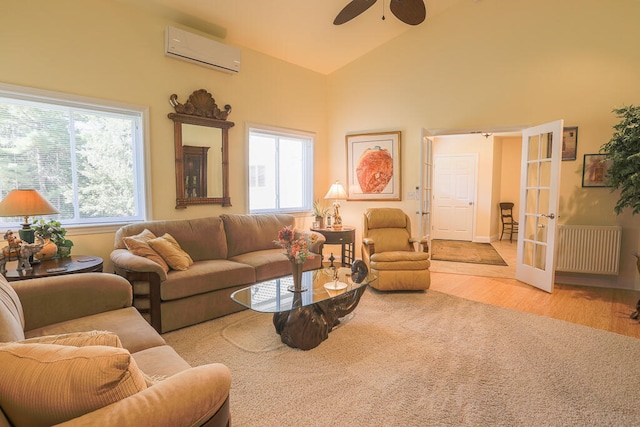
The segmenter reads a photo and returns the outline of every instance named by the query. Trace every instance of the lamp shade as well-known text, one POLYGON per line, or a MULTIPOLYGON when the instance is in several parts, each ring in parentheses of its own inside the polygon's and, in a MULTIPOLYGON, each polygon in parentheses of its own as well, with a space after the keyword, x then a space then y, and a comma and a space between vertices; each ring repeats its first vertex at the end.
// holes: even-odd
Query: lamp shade
POLYGON ((7 217, 25 217, 37 215, 47 215, 59 213, 59 211, 44 198, 38 191, 31 189, 25 190, 11 190, 8 194, 0 203, 0 216, 7 217))
POLYGON ((328 192, 326 194, 324 198, 327 199, 341 200, 345 200, 347 199, 347 195, 345 190, 343 186, 338 182, 340 181, 336 181, 330 188, 328 192))

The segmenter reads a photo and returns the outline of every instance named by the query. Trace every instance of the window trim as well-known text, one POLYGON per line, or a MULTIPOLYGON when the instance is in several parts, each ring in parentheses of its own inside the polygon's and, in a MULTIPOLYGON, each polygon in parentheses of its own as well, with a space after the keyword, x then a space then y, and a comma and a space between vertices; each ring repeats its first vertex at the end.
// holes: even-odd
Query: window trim
MULTIPOLYGON (((115 220, 102 222, 94 222, 83 224, 70 224, 65 226, 69 231, 69 235, 101 233, 115 231, 124 224, 143 222, 152 217, 152 186, 150 164, 150 141, 149 132, 150 126, 148 106, 66 93, 0 82, 0 96, 10 98, 27 101, 40 102, 56 105, 69 106, 76 108, 87 108, 94 111, 98 105, 103 112, 120 114, 134 112, 139 113, 141 124, 142 152, 138 157, 138 162, 144 170, 136 172, 141 180, 141 188, 143 195, 143 207, 144 211, 140 220, 125 220, 119 221, 115 220)), ((6 223, 7 227, 14 224, 6 223)), ((15 226, 21 226, 18 222, 15 226)))
MULTIPOLYGON (((311 140, 311 146, 312 160, 309 166, 311 170, 310 175, 313 179, 314 174, 315 160, 315 153, 316 133, 312 132, 262 124, 253 122, 245 122, 245 139, 246 147, 245 174, 246 180, 245 193, 246 207, 247 213, 251 213, 250 200, 250 135, 252 130, 268 134, 272 134, 278 136, 288 136, 298 138, 307 138, 311 140)), ((255 213, 278 213, 289 214, 295 216, 307 216, 312 210, 280 210, 260 210, 255 213)), ((309 188, 311 196, 311 205, 313 202, 313 181, 309 188)))

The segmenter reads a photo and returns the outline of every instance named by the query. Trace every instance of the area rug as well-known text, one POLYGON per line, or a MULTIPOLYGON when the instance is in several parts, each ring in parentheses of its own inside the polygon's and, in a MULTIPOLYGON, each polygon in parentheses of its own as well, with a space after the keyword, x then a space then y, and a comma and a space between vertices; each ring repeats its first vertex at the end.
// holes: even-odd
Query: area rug
POLYGON ((281 345, 269 315, 245 311, 163 335, 167 342, 192 365, 219 362, 226 364, 232 372, 231 411, 234 426, 459 426, 529 426, 636 425, 640 417, 640 407, 637 403, 638 391, 640 340, 558 320, 470 301, 433 291, 422 293, 383 293, 367 290, 355 311, 316 348, 306 352, 281 345), (258 336, 259 342, 254 346, 241 337, 243 328, 247 337, 258 336), (274 344, 268 349, 262 340, 267 336, 274 344))
POLYGON ((431 240, 431 260, 458 262, 480 264, 499 265, 506 266, 508 265, 495 249, 490 243, 478 243, 465 241, 447 240, 431 240))

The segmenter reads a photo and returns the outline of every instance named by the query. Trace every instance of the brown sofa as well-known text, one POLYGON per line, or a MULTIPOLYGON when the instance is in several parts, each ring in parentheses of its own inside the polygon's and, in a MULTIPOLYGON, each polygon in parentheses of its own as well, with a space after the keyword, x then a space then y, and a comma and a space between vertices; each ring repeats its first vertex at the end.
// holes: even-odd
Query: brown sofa
MULTIPOLYGON (((115 237, 115 250, 110 254, 115 272, 131 281, 134 291, 134 305, 158 332, 163 333, 242 310, 242 306, 232 301, 230 296, 234 291, 257 282, 291 274, 291 265, 281 249, 274 242, 280 229, 285 226, 295 226, 295 217, 283 214, 261 214, 255 215, 225 214, 218 217, 182 220, 152 221, 124 226, 117 231, 115 237), (146 228, 156 236, 170 234, 194 262, 187 270, 163 270, 159 264, 128 250, 124 238, 141 234, 146 228)), ((315 233, 317 239, 310 249, 315 256, 304 263, 304 270, 321 268, 322 262, 322 247, 325 240, 322 235, 315 233)))
POLYGON ((79 426, 113 425, 125 426, 156 425, 187 426, 202 425, 229 426, 229 395, 231 376, 227 367, 221 364, 210 364, 193 368, 174 351, 131 305, 132 291, 129 283, 118 275, 103 273, 86 273, 27 280, 9 283, 0 274, 0 426, 41 425, 57 424, 79 426), (136 391, 127 395, 120 388, 119 382, 138 377, 136 391), (111 394, 111 403, 94 403, 90 399, 106 399, 111 394), (115 339, 117 346, 97 340, 115 339), (99 386, 91 389, 92 382, 99 382, 99 386), (79 337, 86 341, 82 344, 77 343, 79 337), (138 380, 141 374, 145 383, 138 380))

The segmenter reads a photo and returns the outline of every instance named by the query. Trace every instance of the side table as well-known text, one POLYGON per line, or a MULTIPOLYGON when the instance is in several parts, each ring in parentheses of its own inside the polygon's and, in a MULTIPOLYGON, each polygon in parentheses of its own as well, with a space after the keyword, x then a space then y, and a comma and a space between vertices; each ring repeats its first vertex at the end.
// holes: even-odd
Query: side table
POLYGON ((355 227, 349 226, 344 226, 339 231, 331 228, 324 228, 318 229, 314 228, 310 229, 321 234, 325 237, 325 244, 334 245, 341 245, 341 256, 342 266, 351 266, 355 258, 355 227))
POLYGON ((37 278, 91 272, 103 272, 103 259, 96 256, 70 256, 72 257, 58 258, 42 261, 38 264, 32 264, 33 269, 29 271, 22 270, 16 271, 17 262, 11 262, 7 263, 7 269, 5 276, 8 282, 37 278))

